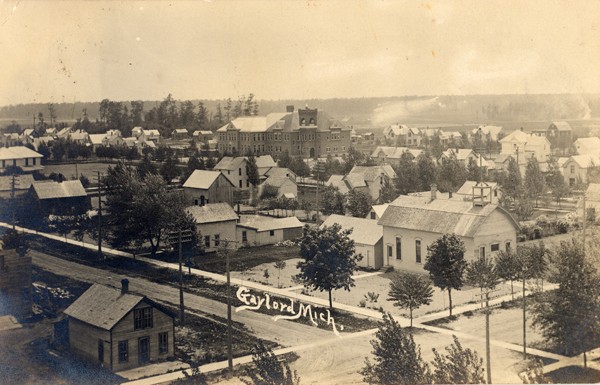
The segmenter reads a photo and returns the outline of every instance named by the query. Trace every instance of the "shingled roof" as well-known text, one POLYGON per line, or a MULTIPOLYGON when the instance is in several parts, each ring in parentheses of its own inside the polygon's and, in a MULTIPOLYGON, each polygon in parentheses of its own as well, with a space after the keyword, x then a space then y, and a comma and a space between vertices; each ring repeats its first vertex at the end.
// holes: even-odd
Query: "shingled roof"
POLYGON ((334 214, 328 217, 321 226, 331 226, 335 223, 339 224, 344 230, 349 229, 353 229, 352 233, 349 236, 349 238, 360 244, 369 245, 375 245, 383 236, 383 227, 376 221, 364 218, 358 218, 334 214))
POLYGON ((186 211, 194 217, 196 223, 200 224, 229 221, 235 221, 239 218, 236 213, 230 205, 226 203, 213 203, 202 206, 191 206, 186 208, 186 211))
POLYGON ((122 294, 120 289, 112 288, 97 283, 93 285, 63 312, 71 317, 86 323, 106 330, 110 330, 145 298, 144 296, 128 293, 122 294))
POLYGON ((183 185, 184 188, 188 188, 209 189, 221 173, 220 171, 200 170, 195 170, 188 178, 183 185))
MULTIPOLYGON (((474 206, 472 202, 468 202, 448 200, 429 200, 413 197, 403 197, 391 203, 378 222, 381 225, 412 230, 430 232, 441 234, 452 233, 467 237, 472 237, 487 218, 495 210, 504 210, 495 204, 490 204, 483 206, 474 206)), ((510 214, 506 213, 516 227, 519 227, 510 214)))
POLYGON ((26 159, 27 158, 41 158, 43 155, 27 147, 23 146, 15 146, 13 147, 0 147, 0 160, 26 159))
POLYGON ((68 180, 60 183, 52 181, 47 181, 33 182, 32 187, 36 194, 39 200, 49 199, 70 198, 88 196, 80 180, 68 180))

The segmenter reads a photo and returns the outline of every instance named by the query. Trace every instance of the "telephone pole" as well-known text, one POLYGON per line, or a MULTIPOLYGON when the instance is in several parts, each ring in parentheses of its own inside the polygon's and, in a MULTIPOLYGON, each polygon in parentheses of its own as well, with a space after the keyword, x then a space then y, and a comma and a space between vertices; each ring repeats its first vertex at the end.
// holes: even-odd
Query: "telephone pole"
POLYGON ((227 250, 228 244, 227 240, 223 240, 226 242, 222 247, 226 257, 226 267, 227 289, 227 341, 228 363, 228 378, 232 378, 233 374, 233 368, 232 345, 232 320, 231 297, 230 267, 230 261, 229 250, 227 250))
POLYGON ((184 299, 183 286, 183 280, 182 257, 182 231, 179 227, 178 234, 178 246, 179 268, 179 286, 180 308, 180 324, 183 325, 185 324, 184 299))
POLYGON ((100 171, 97 172, 98 184, 98 258, 99 260, 103 259, 102 248, 102 190, 101 175, 100 171))

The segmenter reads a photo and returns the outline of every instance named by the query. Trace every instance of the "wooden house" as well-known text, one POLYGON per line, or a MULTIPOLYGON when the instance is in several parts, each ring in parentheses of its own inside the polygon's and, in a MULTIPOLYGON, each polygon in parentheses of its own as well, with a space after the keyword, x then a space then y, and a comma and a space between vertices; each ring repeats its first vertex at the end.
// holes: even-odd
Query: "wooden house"
POLYGON ((237 225, 237 240, 242 245, 266 245, 288 240, 294 240, 301 236, 303 224, 295 217, 277 218, 257 216, 243 217, 237 225))
POLYGON ((238 220, 238 216, 229 204, 225 203, 212 203, 201 206, 191 206, 186 208, 187 213, 191 214, 196 223, 196 228, 199 234, 202 238, 202 244, 206 252, 216 251, 220 245, 222 240, 232 241, 229 246, 234 249, 237 246, 236 241, 236 224, 238 220))
POLYGON ((199 170, 195 170, 188 178, 183 185, 185 199, 188 204, 202 206, 206 204, 225 202, 233 205, 233 194, 234 186, 220 171, 199 170))
POLYGON ((91 202, 80 180, 70 180, 59 183, 54 181, 45 180, 43 181, 35 181, 31 184, 30 191, 30 195, 32 200, 39 210, 41 212, 45 214, 68 215, 75 215, 82 214, 91 208, 91 202))
POLYGON ((38 171, 43 169, 41 162, 43 155, 25 146, 16 146, 14 147, 0 147, 0 173, 10 166, 19 167, 25 172, 29 172, 38 171))
POLYGON ((120 289, 94 284, 63 312, 68 316, 68 344, 72 352, 89 361, 94 362, 115 372, 141 366, 154 361, 165 360, 174 356, 174 313, 146 297, 138 294, 130 293, 128 280, 123 278, 120 289))

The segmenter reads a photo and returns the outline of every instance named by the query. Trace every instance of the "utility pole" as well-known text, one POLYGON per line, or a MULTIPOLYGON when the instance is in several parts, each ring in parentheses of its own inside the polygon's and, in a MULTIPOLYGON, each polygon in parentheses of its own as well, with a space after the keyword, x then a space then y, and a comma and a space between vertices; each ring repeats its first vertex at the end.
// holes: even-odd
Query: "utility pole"
POLYGON ((15 178, 16 178, 15 174, 13 172, 11 183, 11 201, 12 227, 14 231, 16 229, 15 218, 15 203, 14 198, 15 200, 15 186, 16 182, 15 178))
POLYGON ((525 293, 526 287, 526 268, 524 265, 522 268, 522 279, 523 283, 522 292, 522 300, 523 322, 523 358, 525 361, 527 357, 526 348, 526 291, 525 293))
POLYGON ((178 246, 179 268, 179 286, 180 308, 180 324, 183 325, 185 324, 184 299, 183 288, 183 280, 182 257, 182 232, 180 227, 178 233, 178 246))
POLYGON ((485 292, 486 300, 485 318, 486 322, 486 363, 487 381, 488 385, 492 383, 491 376, 491 362, 490 358, 491 354, 490 343, 490 323, 489 316, 490 318, 489 299, 489 289, 485 292))
POLYGON ((227 336, 228 368, 228 378, 232 378, 233 374, 232 342, 232 324, 231 293, 230 270, 230 263, 229 250, 226 249, 228 245, 226 240, 224 246, 223 244, 226 258, 226 266, 227 288, 227 336))
POLYGON ((98 258, 99 260, 103 259, 102 248, 102 189, 101 176, 100 171, 97 172, 98 184, 98 258))
MULTIPOLYGON (((584 259, 586 256, 586 224, 587 220, 586 203, 586 192, 584 189, 583 196, 583 233, 582 235, 583 251, 584 259)), ((585 349, 583 352, 584 364, 584 368, 587 368, 587 354, 585 349)))

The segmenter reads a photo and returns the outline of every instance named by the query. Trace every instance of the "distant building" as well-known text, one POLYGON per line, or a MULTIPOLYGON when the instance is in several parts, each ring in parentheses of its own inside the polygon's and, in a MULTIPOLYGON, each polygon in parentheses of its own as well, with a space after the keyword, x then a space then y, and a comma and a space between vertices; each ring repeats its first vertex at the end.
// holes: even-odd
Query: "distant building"
POLYGON ((233 194, 234 186, 220 171, 199 170, 195 170, 183 184, 184 196, 187 204, 203 206, 210 203, 219 203, 223 202, 233 204, 233 194))
POLYGON ((351 141, 351 129, 340 121, 331 117, 323 111, 308 108, 295 111, 293 106, 288 106, 286 112, 274 113, 263 116, 240 117, 235 119, 217 130, 218 150, 222 153, 241 153, 268 154, 277 159, 286 152, 291 156, 301 156, 305 158, 317 158, 329 155, 336 156, 343 154, 349 149, 351 141))
POLYGON ((600 153, 595 155, 577 155, 569 157, 562 165, 562 172, 565 182, 568 186, 573 187, 577 184, 584 184, 588 183, 589 176, 592 171, 600 169, 600 153))
POLYGON ((477 166, 487 167, 487 161, 480 155, 476 153, 470 149, 448 149, 442 153, 438 160, 438 164, 442 164, 443 161, 448 160, 453 156, 455 157, 462 166, 466 168, 468 166, 469 162, 474 161, 477 166))
POLYGON ((116 372, 141 366, 155 361, 171 359, 174 355, 174 313, 145 296, 129 292, 129 282, 125 278, 120 289, 94 284, 64 311, 68 318, 68 340, 71 351, 80 357, 116 372))
POLYGON ((552 122, 548 127, 546 136, 550 138, 556 138, 558 139, 563 138, 571 141, 572 135, 572 128, 568 122, 562 121, 558 121, 556 122, 552 122))
POLYGON ((206 143, 214 138, 214 135, 212 131, 206 130, 197 130, 193 132, 192 137, 195 141, 199 142, 206 143))
POLYGON ((244 190, 250 188, 251 184, 247 174, 248 161, 246 157, 229 157, 225 156, 213 168, 213 170, 222 172, 225 176, 236 188, 244 190))
POLYGON ((488 139, 492 141, 497 141, 498 137, 501 132, 503 128, 499 126, 487 125, 482 125, 477 128, 473 129, 470 133, 472 141, 479 140, 485 143, 488 139))
POLYGON ((191 206, 186 208, 186 212, 192 215, 196 223, 196 227, 199 234, 202 237, 201 242, 206 252, 216 251, 224 239, 230 241, 229 247, 234 248, 238 247, 236 240, 236 224, 238 220, 238 216, 229 204, 225 203, 212 203, 201 206, 191 206))
POLYGON ((394 144, 400 146, 415 147, 419 147, 421 143, 422 136, 420 131, 418 128, 410 127, 396 123, 384 128, 383 133, 384 137, 389 140, 394 144))
POLYGON ((367 216, 366 218, 368 219, 375 220, 379 220, 389 205, 389 203, 384 203, 386 204, 373 205, 371 210, 367 216))
POLYGON ((20 167, 25 172, 39 171, 43 169, 41 162, 43 156, 39 153, 24 146, 17 146, 13 147, 0 147, 0 173, 1 173, 11 166, 20 167))
POLYGON ((277 167, 277 163, 274 160, 271 155, 261 155, 263 156, 259 156, 255 157, 257 167, 259 175, 260 176, 264 176, 268 170, 272 168, 277 167))
POLYGON ((178 140, 182 140, 189 139, 189 133, 187 129, 176 129, 172 131, 172 139, 178 140))
POLYGON ((237 225, 237 239, 240 245, 256 246, 261 245, 275 244, 275 243, 287 240, 295 240, 301 236, 303 224, 296 217, 276 218, 260 216, 242 217, 237 225))
POLYGON ((297 181, 297 176, 294 172, 287 168, 273 167, 272 167, 264 173, 265 174, 260 177, 265 179, 271 176, 284 176, 289 178, 295 182, 297 181))
POLYGON ((435 190, 429 196, 416 197, 403 196, 391 203, 377 223, 383 226, 384 263, 397 269, 422 273, 427 253, 427 247, 444 234, 451 233, 458 235, 465 244, 465 260, 471 261, 479 257, 491 256, 501 250, 516 249, 516 236, 519 226, 512 216, 497 204, 479 204, 451 199, 436 199, 435 190))
POLYGON ((335 223, 339 224, 343 230, 352 229, 352 233, 348 237, 355 242, 355 254, 361 254, 363 258, 358 263, 359 266, 368 268, 377 269, 381 268, 384 264, 383 251, 383 227, 375 221, 364 218, 358 218, 333 214, 326 219, 322 226, 331 226, 335 223))
POLYGON ((261 196, 262 192, 266 186, 271 186, 276 188, 278 193, 278 198, 284 196, 293 196, 295 199, 298 195, 298 187, 295 181, 289 177, 285 176, 278 176, 272 175, 267 178, 259 187, 259 196, 261 196))
MULTIPOLYGON (((589 221, 590 216, 595 219, 593 221, 596 223, 600 222, 600 184, 596 183, 589 183, 585 193, 586 203, 585 201, 586 211, 586 215, 589 221)), ((584 218, 583 205, 583 199, 580 199, 578 203, 577 210, 578 215, 580 218, 584 218)))
MULTIPOLYGON (((0 147, 9 147, 18 146, 22 144, 21 136, 17 133, 0 133, 0 147)), ((27 143, 29 142, 24 142, 27 143)))
POLYGON ((401 157, 407 153, 413 161, 421 154, 425 152, 420 149, 410 149, 406 147, 400 147, 378 146, 371 154, 371 158, 375 160, 379 164, 387 163, 393 166, 399 166, 401 157))
POLYGON ((595 155, 600 153, 600 138, 596 137, 585 137, 583 138, 579 138, 574 142, 574 146, 578 155, 595 155))
POLYGON ((30 190, 30 194, 37 210, 45 214, 64 215, 76 215, 83 214, 91 208, 91 202, 80 180, 71 180, 60 182, 45 180, 43 181, 34 181, 31 185, 30 190))
POLYGON ((344 177, 344 181, 346 181, 351 189, 363 187, 366 187, 366 190, 373 201, 377 201, 381 195, 381 191, 387 181, 389 183, 393 183, 393 181, 396 177, 396 173, 390 165, 384 164, 385 165, 371 166, 354 166, 348 174, 344 177))
POLYGON ((3 248, 2 242, 0 242, 0 316, 8 315, 12 315, 16 317, 29 317, 32 313, 32 260, 31 256, 27 254, 21 255, 15 250, 8 250, 3 248))
MULTIPOLYGON (((546 171, 548 159, 552 153, 551 150, 551 145, 546 137, 527 134, 520 130, 516 130, 499 141, 502 147, 501 154, 514 156, 519 158, 519 160, 533 157, 537 160, 542 171, 546 171)), ((524 169, 520 171, 524 174, 524 169)))

